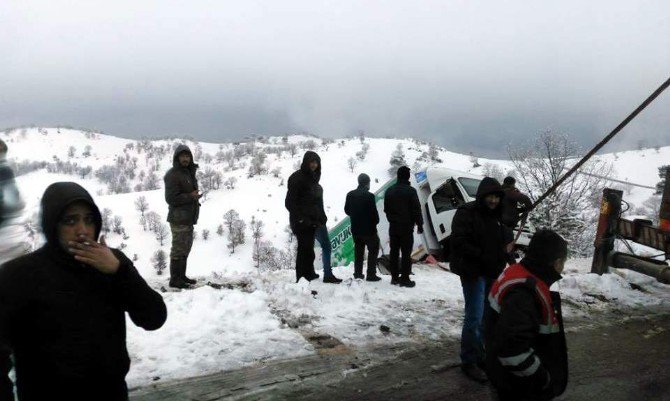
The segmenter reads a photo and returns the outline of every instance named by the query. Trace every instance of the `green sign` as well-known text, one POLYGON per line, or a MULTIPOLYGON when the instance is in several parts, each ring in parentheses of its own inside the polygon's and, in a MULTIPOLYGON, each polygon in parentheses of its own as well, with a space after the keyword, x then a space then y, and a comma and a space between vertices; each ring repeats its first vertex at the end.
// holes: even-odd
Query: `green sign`
MULTIPOLYGON (((353 237, 351 233, 351 222, 348 216, 329 231, 329 238, 332 250, 331 259, 332 266, 347 266, 354 261, 354 244, 353 237)), ((380 217, 380 220, 385 221, 383 211, 383 203, 384 195, 387 189, 397 181, 394 178, 383 185, 380 189, 375 192, 375 200, 380 217)), ((387 229, 387 224, 384 224, 385 229, 387 229)))

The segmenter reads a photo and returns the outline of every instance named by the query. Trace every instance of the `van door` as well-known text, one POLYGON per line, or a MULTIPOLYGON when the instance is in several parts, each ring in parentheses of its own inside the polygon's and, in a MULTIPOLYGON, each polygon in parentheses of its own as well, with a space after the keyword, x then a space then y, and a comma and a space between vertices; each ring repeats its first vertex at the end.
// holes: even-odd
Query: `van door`
POLYGON ((432 228, 438 242, 440 242, 447 238, 451 233, 451 224, 457 208, 465 202, 464 197, 453 178, 448 180, 435 191, 429 195, 426 205, 430 218, 432 228))

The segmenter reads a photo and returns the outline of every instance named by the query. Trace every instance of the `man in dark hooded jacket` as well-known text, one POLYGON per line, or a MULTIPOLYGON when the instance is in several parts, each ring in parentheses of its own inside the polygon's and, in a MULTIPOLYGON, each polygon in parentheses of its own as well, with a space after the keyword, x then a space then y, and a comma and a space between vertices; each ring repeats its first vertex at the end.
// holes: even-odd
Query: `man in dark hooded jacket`
POLYGON ((416 225, 418 234, 423 233, 423 219, 417 193, 410 183, 410 169, 404 165, 397 169, 397 182, 386 190, 384 198, 384 211, 389 222, 390 253, 389 261, 392 278, 391 284, 410 288, 415 286, 415 282, 410 280, 411 268, 411 254, 413 246, 414 236, 413 232, 416 225), (398 261, 400 253, 402 257, 400 271, 398 273, 398 261))
POLYGON ((201 195, 198 190, 198 183, 196 177, 198 165, 194 163, 192 153, 186 145, 181 144, 175 149, 173 159, 173 166, 166 174, 164 178, 165 188, 165 199, 169 206, 167 221, 171 224, 172 243, 170 255, 170 277, 169 286, 177 288, 189 288, 190 284, 195 284, 196 280, 186 277, 187 261, 193 242, 194 225, 198 222, 201 195))
POLYGON ((296 263, 296 283, 302 277, 310 281, 320 277, 314 270, 314 263, 315 255, 314 250, 315 238, 319 241, 323 254, 324 282, 331 283, 340 283, 342 280, 335 277, 332 272, 330 259, 331 249, 326 226, 327 219, 323 204, 323 190, 319 183, 321 175, 321 160, 317 153, 308 150, 304 155, 300 169, 292 174, 288 179, 285 206, 289 213, 290 228, 297 238, 298 244, 296 263))
POLYGON ((568 254, 567 243, 560 235, 550 230, 538 230, 530 242, 525 258, 519 263, 508 267, 493 284, 489 297, 489 304, 484 323, 487 373, 501 401, 530 401, 549 400, 562 394, 567 386, 568 374, 568 358, 561 309, 560 294, 549 290, 552 284, 559 280, 568 254))
POLYGON ((14 354, 17 393, 19 401, 76 400, 93 400, 116 401, 128 399, 125 377, 128 371, 130 362, 126 346, 126 311, 134 324, 148 330, 157 330, 166 321, 167 312, 162 297, 147 285, 128 258, 119 250, 107 248, 103 237, 98 238, 101 228, 101 214, 88 192, 77 184, 69 182, 59 182, 49 186, 42 197, 41 206, 42 210, 41 223, 47 242, 41 249, 0 265, 0 400, 13 400, 12 383, 7 376, 11 365, 9 354, 14 354))
POLYGON ((511 230, 500 222, 502 209, 501 201, 503 194, 501 186, 496 179, 487 176, 481 181, 476 194, 476 200, 459 207, 452 222, 450 241, 451 247, 451 258, 450 267, 453 272, 460 275, 465 304, 465 310, 461 341, 461 352, 462 370, 469 378, 481 382, 486 382, 486 375, 479 366, 484 362, 484 352, 482 336, 482 321, 485 303, 485 296, 492 283, 505 267, 513 247, 511 230))
POLYGON ((504 194, 503 201, 502 217, 501 222, 513 230, 519 222, 521 215, 525 216, 532 208, 532 202, 529 197, 516 188, 516 178, 509 176, 504 179, 502 187, 504 194))
POLYGON ((379 250, 380 241, 377 232, 377 224, 380 222, 375 199, 375 195, 370 192, 370 177, 366 174, 360 174, 358 177, 358 188, 348 193, 346 197, 344 212, 350 217, 351 223, 351 231, 353 238, 355 247, 354 278, 359 279, 363 279, 363 259, 366 246, 368 251, 367 281, 379 281, 382 279, 376 275, 377 258, 379 250))

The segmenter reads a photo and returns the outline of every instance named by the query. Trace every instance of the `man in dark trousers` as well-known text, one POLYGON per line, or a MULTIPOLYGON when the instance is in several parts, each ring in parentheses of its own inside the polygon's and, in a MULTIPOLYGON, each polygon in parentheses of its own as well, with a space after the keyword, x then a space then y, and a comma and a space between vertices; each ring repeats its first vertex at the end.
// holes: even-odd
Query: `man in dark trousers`
POLYGON ((549 290, 550 286, 560 278, 567 256, 567 242, 558 234, 550 230, 539 230, 532 237, 525 258, 506 269, 493 285, 489 297, 489 308, 485 316, 484 330, 487 373, 501 401, 524 401, 549 400, 562 394, 567 386, 568 374, 567 350, 561 311, 560 294, 549 290))
POLYGON ((532 207, 532 202, 528 196, 524 194, 515 187, 516 181, 514 177, 509 176, 504 179, 502 187, 504 192, 504 196, 502 200, 503 205, 502 218, 502 223, 513 230, 519 222, 521 216, 528 212, 532 207))
POLYGON ((74 400, 124 401, 128 399, 125 377, 129 369, 130 361, 126 345, 126 312, 134 324, 147 330, 156 330, 162 326, 167 316, 166 307, 160 294, 150 288, 127 257, 121 251, 107 247, 103 236, 99 238, 102 222, 100 211, 86 190, 73 182, 60 182, 48 186, 41 200, 41 225, 47 243, 38 250, 0 265, 0 400, 13 400, 13 384, 7 375, 11 367, 10 353, 14 356, 18 401, 74 400))
POLYGON ((327 217, 324 210, 323 201, 323 190, 319 183, 321 175, 321 160, 317 153, 308 150, 304 155, 300 169, 293 173, 288 179, 285 206, 289 213, 290 228, 297 238, 298 244, 296 263, 296 283, 303 277, 309 281, 319 278, 314 269, 314 261, 315 257, 314 248, 317 231, 319 236, 319 242, 324 253, 324 283, 339 283, 343 281, 333 275, 330 264, 330 246, 326 227, 327 217))
POLYGON ((480 368, 484 361, 484 353, 482 335, 482 320, 485 303, 485 296, 492 283, 505 267, 513 247, 511 230, 503 225, 500 220, 502 211, 501 200, 503 196, 502 188, 498 181, 490 177, 486 177, 481 181, 476 194, 476 200, 459 207, 452 222, 450 269, 460 276, 465 304, 465 311, 462 332, 460 357, 462 362, 461 369, 469 378, 482 383, 487 380, 485 372, 480 368))
POLYGON ((420 204, 416 190, 410 184, 410 168, 403 166, 397 170, 397 183, 386 190, 384 200, 384 211, 390 224, 389 230, 390 244, 390 252, 389 261, 392 278, 391 284, 406 287, 415 287, 415 282, 410 280, 411 268, 411 253, 413 246, 413 233, 415 225, 419 234, 423 233, 423 221, 420 204), (398 277, 398 261, 400 252, 402 252, 402 259, 400 271, 400 277, 398 277))
POLYGON ((186 145, 182 144, 175 149, 173 157, 173 166, 166 174, 164 178, 165 188, 165 199, 169 207, 167 220, 170 224, 172 239, 170 258, 170 275, 169 286, 176 288, 189 288, 191 284, 195 284, 196 280, 191 279, 186 276, 187 260, 192 247, 194 236, 194 225, 198 222, 201 195, 198 190, 198 183, 196 177, 198 165, 194 163, 192 153, 186 145))
POLYGON ((376 265, 380 241, 378 236, 376 227, 379 222, 379 218, 374 195, 369 191, 370 187, 370 177, 366 174, 360 174, 358 177, 358 189, 348 192, 346 199, 344 210, 351 220, 351 231, 355 246, 354 278, 359 279, 366 278, 367 281, 378 281, 382 279, 376 275, 376 265), (367 278, 362 273, 363 265, 363 260, 366 246, 368 250, 368 257, 367 278))

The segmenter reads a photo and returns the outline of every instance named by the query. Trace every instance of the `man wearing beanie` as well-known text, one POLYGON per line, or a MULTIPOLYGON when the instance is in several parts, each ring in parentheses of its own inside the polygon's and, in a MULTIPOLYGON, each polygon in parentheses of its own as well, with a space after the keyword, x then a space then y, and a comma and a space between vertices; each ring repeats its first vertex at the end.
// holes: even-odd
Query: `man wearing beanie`
POLYGON ((513 400, 520 401, 550 400, 562 394, 567 386, 568 374, 567 352, 559 293, 549 291, 550 286, 560 278, 567 256, 567 242, 552 230, 538 230, 530 241, 526 257, 519 263, 508 267, 493 284, 489 297, 489 307, 485 316, 484 333, 487 353, 486 358, 487 373, 501 401, 513 400))
POLYGON ((529 197, 520 191, 515 187, 516 179, 513 177, 509 176, 504 179, 502 187, 504 192, 504 196, 502 200, 503 207, 502 212, 502 223, 513 230, 517 225, 520 219, 520 215, 525 215, 532 207, 532 203, 529 197))
POLYGON ((410 280, 411 268, 411 253, 413 246, 413 231, 416 224, 418 234, 423 233, 423 221, 420 204, 416 190, 410 184, 410 168, 403 166, 397 170, 397 182, 386 191, 384 199, 384 211, 390 224, 389 230, 390 246, 390 266, 392 278, 391 284, 407 287, 415 287, 415 282, 410 280), (398 269, 399 252, 403 252, 400 273, 398 269))
POLYGON ((503 192, 498 180, 486 176, 478 187, 475 200, 459 207, 452 221, 451 248, 451 258, 450 265, 451 271, 459 275, 463 291, 464 301, 464 316, 462 332, 460 357, 462 362, 461 369, 469 378, 482 383, 487 381, 486 375, 480 367, 484 360, 484 351, 481 328, 486 296, 491 285, 505 267, 513 247, 512 231, 500 222, 502 208, 501 201, 503 192))
POLYGON ((375 201, 375 196, 369 191, 370 187, 370 177, 365 173, 358 175, 358 188, 347 193, 344 211, 351 219, 351 230, 355 246, 354 278, 361 279, 365 277, 362 272, 363 266, 363 259, 366 246, 368 251, 367 281, 378 281, 382 279, 376 275, 376 266, 380 240, 378 236, 376 227, 379 222, 379 217, 375 201))

